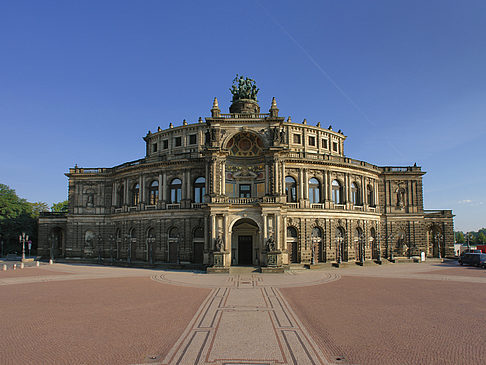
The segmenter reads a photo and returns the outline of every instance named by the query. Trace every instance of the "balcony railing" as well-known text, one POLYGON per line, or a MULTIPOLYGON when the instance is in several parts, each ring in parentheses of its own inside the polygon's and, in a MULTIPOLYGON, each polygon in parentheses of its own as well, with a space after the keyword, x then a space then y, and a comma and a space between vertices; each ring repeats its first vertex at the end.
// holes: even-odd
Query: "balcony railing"
POLYGON ((249 114, 221 114, 216 118, 231 119, 263 119, 268 117, 271 115, 268 113, 253 113, 249 114))
POLYGON ((181 205, 180 203, 175 203, 171 204, 167 204, 166 206, 168 210, 171 210, 180 209, 181 205))

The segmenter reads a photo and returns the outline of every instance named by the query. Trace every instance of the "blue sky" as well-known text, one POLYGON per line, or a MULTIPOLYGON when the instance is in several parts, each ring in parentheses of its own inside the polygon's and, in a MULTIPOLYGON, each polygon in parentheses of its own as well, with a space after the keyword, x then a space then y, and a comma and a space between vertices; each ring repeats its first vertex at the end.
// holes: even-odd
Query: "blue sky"
POLYGON ((8 185, 29 201, 59 202, 67 198, 67 179, 63 174, 76 163, 84 167, 109 167, 144 156, 143 137, 149 129, 166 128, 170 122, 180 126, 184 118, 191 122, 209 115, 213 97, 218 97, 221 109, 227 112, 231 97, 229 88, 236 73, 253 77, 260 88, 259 101, 263 112, 270 107, 271 97, 276 96, 281 115, 291 116, 293 121, 307 119, 309 124, 320 122, 343 130, 348 137, 344 148, 347 156, 380 165, 420 165, 427 173, 424 177, 425 209, 454 209, 456 230, 474 230, 486 226, 485 152, 486 132, 486 1, 415 0, 323 1, 86 1, 15 1, 0 2, 0 182, 8 185))

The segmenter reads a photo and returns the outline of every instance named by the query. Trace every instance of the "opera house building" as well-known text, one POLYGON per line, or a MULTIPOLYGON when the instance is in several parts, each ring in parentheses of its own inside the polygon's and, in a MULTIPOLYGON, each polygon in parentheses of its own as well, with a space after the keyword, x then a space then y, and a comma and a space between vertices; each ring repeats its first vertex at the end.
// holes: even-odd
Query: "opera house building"
POLYGON ((281 116, 274 97, 268 113, 260 113, 253 80, 240 78, 233 87, 233 101, 227 114, 222 113, 215 97, 209 117, 198 121, 149 132, 144 138, 146 149, 144 158, 111 167, 89 168, 74 166, 66 175, 69 180, 69 207, 66 213, 43 213, 39 220, 39 241, 38 254, 46 258, 78 259, 118 263, 126 265, 160 265, 169 264, 223 271, 234 265, 250 265, 272 269, 283 269, 296 265, 315 265, 351 263, 367 263, 413 259, 425 254, 427 258, 453 256, 453 215, 451 210, 424 210, 422 176, 426 173, 418 166, 381 166, 348 157, 344 154, 346 136, 330 127, 326 128, 319 123, 295 122, 281 116))

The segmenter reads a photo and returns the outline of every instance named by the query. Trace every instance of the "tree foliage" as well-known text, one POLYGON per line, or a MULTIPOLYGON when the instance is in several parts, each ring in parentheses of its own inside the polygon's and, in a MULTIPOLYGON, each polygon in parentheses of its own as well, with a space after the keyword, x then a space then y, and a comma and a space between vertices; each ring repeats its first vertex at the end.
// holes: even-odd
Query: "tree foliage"
POLYGON ((29 235, 30 239, 34 242, 34 248, 37 242, 37 218, 41 211, 49 210, 47 204, 42 202, 30 203, 26 200, 18 197, 15 191, 6 185, 0 183, 0 239, 4 244, 4 254, 12 252, 20 252, 21 248, 18 239, 19 234, 23 232, 29 235))
POLYGON ((463 233, 459 231, 460 232, 455 232, 455 238, 457 243, 465 243, 465 238, 463 233))
POLYGON ((68 200, 66 200, 61 202, 55 203, 51 206, 51 211, 60 213, 63 212, 67 212, 68 210, 68 200))

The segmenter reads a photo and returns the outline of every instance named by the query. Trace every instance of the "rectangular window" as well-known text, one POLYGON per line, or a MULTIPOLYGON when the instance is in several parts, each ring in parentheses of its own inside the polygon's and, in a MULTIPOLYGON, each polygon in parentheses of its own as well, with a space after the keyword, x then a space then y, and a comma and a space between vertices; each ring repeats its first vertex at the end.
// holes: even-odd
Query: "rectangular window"
POLYGON ((301 144, 301 135, 299 134, 294 134, 293 136, 293 140, 294 144, 301 144))
POLYGON ((176 147, 180 147, 182 144, 182 139, 179 135, 178 137, 175 137, 174 140, 174 146, 176 147))
POLYGON ((309 145, 311 146, 315 146, 316 144, 316 140, 315 136, 309 136, 308 141, 309 145))
POLYGON ((168 149, 168 140, 163 140, 163 149, 168 149))
POLYGON ((328 140, 326 139, 322 139, 322 148, 324 149, 328 149, 328 140))
POLYGON ((336 152, 338 152, 338 143, 337 142, 333 142, 333 150, 336 152))
POLYGON ((242 198, 247 198, 251 197, 251 185, 249 184, 240 184, 239 187, 239 197, 242 198))
POLYGON ((154 143, 153 146, 153 151, 154 153, 157 152, 157 146, 158 148, 157 143, 154 143))
POLYGON ((196 144, 196 136, 194 133, 193 135, 189 135, 189 144, 192 145, 196 144))

